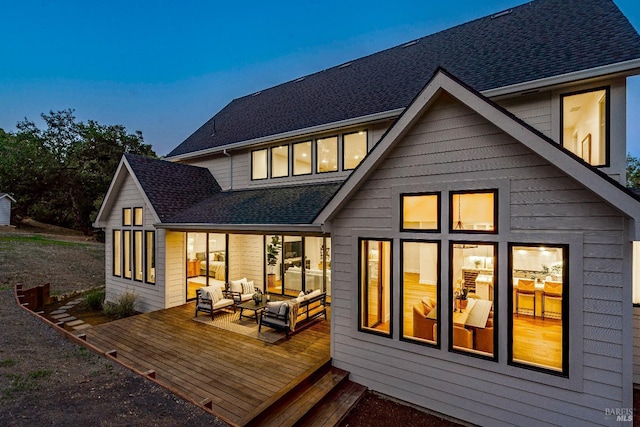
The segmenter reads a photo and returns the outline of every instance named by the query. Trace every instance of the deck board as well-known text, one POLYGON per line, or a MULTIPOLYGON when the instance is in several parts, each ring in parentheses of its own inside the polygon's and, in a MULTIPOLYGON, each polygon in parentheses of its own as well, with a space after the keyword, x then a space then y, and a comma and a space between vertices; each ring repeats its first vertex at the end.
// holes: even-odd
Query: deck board
POLYGON ((196 402, 211 399, 212 411, 232 423, 239 424, 248 419, 256 408, 292 387, 306 373, 327 362, 330 357, 330 320, 322 320, 292 334, 289 340, 282 340, 272 344, 193 321, 194 302, 177 307, 144 314, 92 327, 86 331, 87 341, 103 351, 116 350, 118 360, 142 372, 152 370, 156 371, 156 380, 174 392, 196 402))

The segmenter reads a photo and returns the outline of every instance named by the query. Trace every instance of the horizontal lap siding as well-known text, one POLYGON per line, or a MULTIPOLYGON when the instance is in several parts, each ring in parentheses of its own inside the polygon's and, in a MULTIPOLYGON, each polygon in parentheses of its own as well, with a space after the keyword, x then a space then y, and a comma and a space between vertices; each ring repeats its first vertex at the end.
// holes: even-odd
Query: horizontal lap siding
POLYGON ((165 265, 167 308, 183 304, 186 302, 186 267, 185 263, 186 257, 185 232, 166 231, 165 236, 165 250, 162 252, 166 254, 166 263, 157 265, 165 265))
POLYGON ((634 375, 633 383, 640 384, 640 307, 633 307, 633 326, 634 341, 633 349, 634 369, 633 368, 634 375))
MULTIPOLYGON (((380 390, 420 405, 481 424, 500 425, 499 419, 518 424, 563 422, 587 424, 604 422, 603 408, 622 404, 622 300, 624 220, 619 214, 578 183, 465 107, 443 98, 404 137, 339 213, 332 227, 333 259, 333 277, 334 359, 337 365, 351 371, 353 378, 380 390), (357 286, 357 268, 353 265, 358 248, 352 247, 353 235, 392 235, 400 238, 399 219, 393 217, 398 202, 392 187, 423 182, 431 191, 436 183, 467 182, 469 190, 474 188, 474 180, 508 179, 510 187, 510 227, 511 239, 530 238, 536 234, 567 236, 583 235, 584 270, 581 294, 571 293, 571 301, 583 300, 582 324, 571 324, 570 334, 579 334, 581 347, 572 351, 584 353, 582 392, 545 384, 543 375, 539 383, 524 379, 531 373, 506 365, 506 354, 500 353, 500 363, 487 362, 483 365, 472 358, 401 342, 397 339, 383 339, 356 332, 358 301, 351 301, 357 286), (470 375, 478 388, 474 391, 468 384, 470 375)), ((545 95, 536 97, 532 106, 505 105, 516 114, 526 116, 531 123, 546 123, 540 130, 548 133, 550 118, 549 100, 545 95)), ((499 260, 500 270, 506 269, 506 260, 499 260)), ((394 314, 399 308, 399 301, 393 301, 394 314)))
MULTIPOLYGON (((155 285, 113 276, 113 260, 111 255, 113 250, 111 238, 113 229, 122 229, 122 209, 128 207, 143 207, 144 219, 144 225, 142 229, 154 231, 153 225, 155 221, 150 207, 146 204, 142 195, 131 177, 127 176, 119 191, 115 202, 109 215, 105 232, 110 238, 105 248, 109 265, 106 265, 106 301, 115 302, 119 295, 132 291, 137 297, 136 309, 145 312, 165 308, 164 284, 161 283, 162 276, 157 273, 155 285)), ((156 244, 161 243, 156 235, 156 244)), ((157 260, 156 265, 161 266, 157 260)), ((156 247, 156 251, 161 249, 156 247)))

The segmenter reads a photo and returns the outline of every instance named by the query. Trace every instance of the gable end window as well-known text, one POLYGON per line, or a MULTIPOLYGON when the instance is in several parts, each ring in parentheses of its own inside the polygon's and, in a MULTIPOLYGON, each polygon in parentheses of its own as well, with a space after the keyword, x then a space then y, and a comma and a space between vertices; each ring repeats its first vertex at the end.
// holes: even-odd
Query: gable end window
POLYGON ((113 276, 151 284, 155 284, 155 232, 150 230, 144 230, 144 211, 142 207, 122 208, 122 228, 112 230, 112 272, 113 276))
POLYGON ((498 190, 478 190, 480 191, 450 192, 450 233, 483 233, 496 234, 498 231, 497 227, 498 211, 498 190))
POLYGON ((401 216, 402 220, 401 227, 401 231, 407 231, 440 232, 440 193, 422 193, 420 194, 405 194, 401 195, 401 216))
POLYGON ((593 166, 602 167, 609 166, 609 87, 603 87, 564 95, 560 96, 562 129, 561 134, 561 142, 562 146, 573 153, 587 163, 593 166))

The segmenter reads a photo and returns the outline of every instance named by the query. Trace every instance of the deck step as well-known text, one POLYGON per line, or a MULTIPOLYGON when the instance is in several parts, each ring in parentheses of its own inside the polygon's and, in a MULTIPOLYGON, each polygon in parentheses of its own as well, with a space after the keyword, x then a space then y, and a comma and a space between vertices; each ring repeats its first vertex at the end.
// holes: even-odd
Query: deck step
POLYGON ((328 363, 320 368, 304 382, 290 392, 286 394, 264 411, 245 425, 250 426, 293 426, 301 420, 321 402, 338 386, 342 383, 348 380, 349 373, 345 371, 331 366, 328 363))
POLYGON ((366 387, 348 380, 342 382, 335 388, 318 404, 310 411, 306 415, 303 419, 296 423, 296 427, 333 427, 339 425, 342 420, 345 419, 349 412, 358 402, 364 396, 367 389, 366 387))

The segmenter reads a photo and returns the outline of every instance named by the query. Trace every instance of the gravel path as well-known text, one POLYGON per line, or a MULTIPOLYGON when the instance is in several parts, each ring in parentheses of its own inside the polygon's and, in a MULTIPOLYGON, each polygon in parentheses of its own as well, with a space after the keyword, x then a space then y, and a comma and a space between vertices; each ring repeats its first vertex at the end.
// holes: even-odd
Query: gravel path
POLYGON ((17 305, 11 288, 0 286, 0 426, 43 426, 52 425, 75 426, 174 426, 178 425, 201 426, 223 426, 227 425, 202 409, 179 398, 164 389, 109 360, 68 341, 52 328, 17 305))

